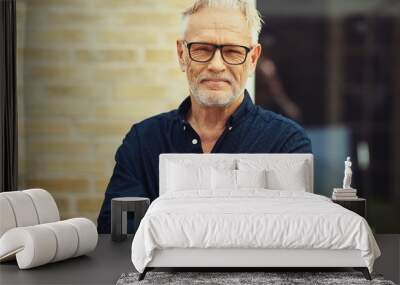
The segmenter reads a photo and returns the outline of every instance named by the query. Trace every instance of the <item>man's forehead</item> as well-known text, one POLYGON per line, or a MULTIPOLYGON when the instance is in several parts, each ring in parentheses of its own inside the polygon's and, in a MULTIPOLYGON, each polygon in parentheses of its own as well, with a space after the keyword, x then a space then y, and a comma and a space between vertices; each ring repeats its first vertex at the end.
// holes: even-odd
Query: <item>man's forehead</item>
POLYGON ((243 14, 239 9, 227 8, 204 8, 189 17, 185 37, 189 40, 220 41, 219 40, 238 42, 249 41, 251 38, 251 32, 243 14))

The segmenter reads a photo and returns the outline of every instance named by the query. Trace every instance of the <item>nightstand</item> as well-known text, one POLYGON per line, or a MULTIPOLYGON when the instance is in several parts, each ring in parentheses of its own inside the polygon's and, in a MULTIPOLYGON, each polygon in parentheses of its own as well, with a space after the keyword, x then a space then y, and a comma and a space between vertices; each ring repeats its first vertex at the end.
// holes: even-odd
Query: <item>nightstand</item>
POLYGON ((350 210, 358 214, 366 219, 367 218, 366 199, 362 198, 353 198, 355 199, 344 200, 332 199, 333 202, 338 204, 345 208, 350 210))
POLYGON ((134 231, 136 232, 141 220, 144 216, 150 204, 150 199, 141 197, 119 197, 111 199, 111 233, 112 241, 124 241, 127 237, 127 212, 134 212, 134 231))

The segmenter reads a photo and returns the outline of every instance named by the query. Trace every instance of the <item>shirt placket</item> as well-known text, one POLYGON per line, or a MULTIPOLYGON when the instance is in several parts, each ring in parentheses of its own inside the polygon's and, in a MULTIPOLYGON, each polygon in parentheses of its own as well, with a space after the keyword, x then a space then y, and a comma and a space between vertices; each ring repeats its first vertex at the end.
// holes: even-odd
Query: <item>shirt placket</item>
POLYGON ((190 151, 188 152, 195 153, 202 153, 201 141, 199 136, 196 132, 190 125, 190 124, 183 120, 182 123, 183 123, 183 127, 182 128, 185 134, 185 142, 187 139, 188 148, 190 151))

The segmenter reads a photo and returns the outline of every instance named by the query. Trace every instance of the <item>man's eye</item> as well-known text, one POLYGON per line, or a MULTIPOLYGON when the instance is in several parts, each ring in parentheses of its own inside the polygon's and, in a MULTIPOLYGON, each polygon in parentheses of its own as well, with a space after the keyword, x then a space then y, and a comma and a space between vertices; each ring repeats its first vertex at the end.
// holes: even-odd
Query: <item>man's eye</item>
POLYGON ((194 47, 193 49, 194 51, 203 52, 207 52, 212 51, 212 48, 208 46, 197 46, 199 47, 194 47))
POLYGON ((224 53, 234 55, 239 55, 243 54, 243 51, 239 49, 231 48, 227 48, 229 49, 224 49, 224 53))

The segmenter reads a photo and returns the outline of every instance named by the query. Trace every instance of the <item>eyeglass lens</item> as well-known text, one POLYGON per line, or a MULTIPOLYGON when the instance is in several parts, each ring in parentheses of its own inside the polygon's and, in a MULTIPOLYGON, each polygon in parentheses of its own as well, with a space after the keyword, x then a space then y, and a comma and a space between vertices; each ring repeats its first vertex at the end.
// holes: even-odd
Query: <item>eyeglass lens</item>
MULTIPOLYGON (((244 62, 246 58, 247 54, 247 49, 241 46, 231 45, 226 45, 221 48, 221 53, 224 61, 225 61, 229 64, 240 64, 244 62)), ((190 45, 190 54, 191 58, 195 61, 202 62, 207 62, 211 60, 217 48, 215 45, 198 43, 194 43, 190 45)))

